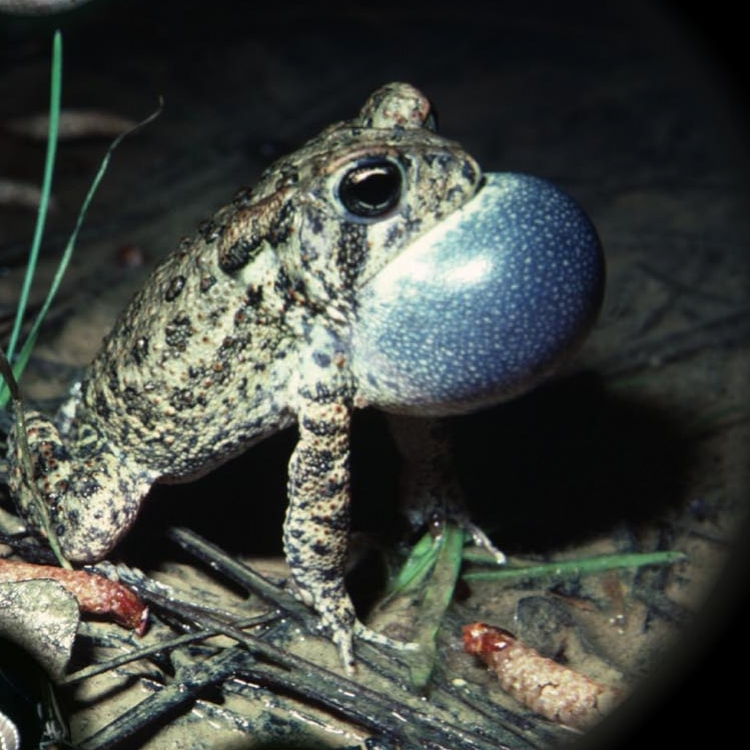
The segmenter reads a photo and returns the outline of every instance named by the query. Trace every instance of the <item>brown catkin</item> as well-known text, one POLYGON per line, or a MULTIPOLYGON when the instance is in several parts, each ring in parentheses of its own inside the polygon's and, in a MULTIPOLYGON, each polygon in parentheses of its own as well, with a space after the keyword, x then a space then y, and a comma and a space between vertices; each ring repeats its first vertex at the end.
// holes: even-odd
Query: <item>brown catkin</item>
POLYGON ((521 704, 551 720, 579 729, 588 729, 613 709, 622 697, 620 691, 597 682, 540 654, 534 649, 522 643, 507 631, 481 623, 474 623, 463 626, 463 642, 465 650, 480 657, 497 676, 501 686, 521 704))

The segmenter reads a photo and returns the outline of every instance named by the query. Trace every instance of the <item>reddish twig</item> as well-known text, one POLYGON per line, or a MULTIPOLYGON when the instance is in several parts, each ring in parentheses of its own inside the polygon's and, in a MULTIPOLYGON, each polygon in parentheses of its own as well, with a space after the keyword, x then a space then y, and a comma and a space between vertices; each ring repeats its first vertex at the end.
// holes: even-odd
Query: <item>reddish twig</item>
POLYGON ((148 609, 135 593, 120 583, 110 580, 99 575, 80 570, 68 570, 58 567, 1 559, 0 564, 0 582, 16 582, 35 579, 45 579, 57 581, 71 594, 77 599, 80 611, 93 614, 108 615, 118 624, 133 629, 139 636, 144 633, 147 625, 148 609))

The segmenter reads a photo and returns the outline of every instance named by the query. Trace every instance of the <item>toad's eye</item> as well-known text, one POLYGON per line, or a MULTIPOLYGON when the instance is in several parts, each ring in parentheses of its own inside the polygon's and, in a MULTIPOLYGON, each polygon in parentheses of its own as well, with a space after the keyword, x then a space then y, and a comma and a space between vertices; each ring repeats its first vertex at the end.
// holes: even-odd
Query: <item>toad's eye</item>
POLYGON ((401 199, 403 179, 401 170, 397 165, 384 159, 378 159, 359 164, 344 174, 338 186, 338 195, 341 202, 348 212, 359 219, 370 220, 381 218, 390 212, 397 206, 401 199))

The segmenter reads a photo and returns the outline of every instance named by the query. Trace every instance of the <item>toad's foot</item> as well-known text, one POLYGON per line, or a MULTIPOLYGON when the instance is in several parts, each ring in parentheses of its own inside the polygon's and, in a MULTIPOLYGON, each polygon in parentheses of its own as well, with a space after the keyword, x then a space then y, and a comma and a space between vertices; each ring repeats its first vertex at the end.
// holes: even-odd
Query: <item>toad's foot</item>
POLYGON ((420 644, 413 642, 407 642, 395 640, 369 628, 356 619, 352 627, 334 628, 329 622, 328 627, 331 638, 339 653, 340 659, 347 674, 351 676, 355 674, 357 669, 353 643, 356 638, 371 644, 401 652, 414 652, 420 650, 420 644))
POLYGON ((461 524, 465 531, 470 535, 475 546, 485 550, 493 557, 497 565, 503 565, 507 563, 507 559, 505 554, 495 546, 489 538, 484 530, 475 524, 467 520, 463 520, 461 524))
POLYGON ((418 651, 421 645, 417 642, 401 641, 393 639, 369 628, 358 620, 354 623, 354 636, 374 645, 383 646, 398 651, 418 651))

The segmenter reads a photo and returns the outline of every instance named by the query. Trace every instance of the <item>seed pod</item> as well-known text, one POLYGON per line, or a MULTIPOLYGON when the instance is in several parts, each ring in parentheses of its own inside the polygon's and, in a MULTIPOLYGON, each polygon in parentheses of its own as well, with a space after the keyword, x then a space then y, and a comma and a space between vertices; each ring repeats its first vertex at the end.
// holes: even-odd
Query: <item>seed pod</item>
POLYGON ((498 677, 501 686, 521 704, 553 721, 581 730, 589 728, 603 718, 623 698, 620 691, 597 682, 540 654, 534 649, 522 643, 507 631, 478 622, 463 626, 463 642, 465 650, 480 657, 498 677))

